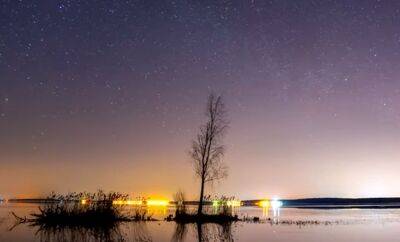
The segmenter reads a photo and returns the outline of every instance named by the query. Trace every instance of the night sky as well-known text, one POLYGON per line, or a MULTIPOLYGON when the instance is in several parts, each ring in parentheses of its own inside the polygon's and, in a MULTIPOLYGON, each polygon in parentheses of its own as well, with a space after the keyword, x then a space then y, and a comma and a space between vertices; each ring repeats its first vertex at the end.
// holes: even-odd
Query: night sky
POLYGON ((400 53, 400 0, 367 1, 310 1, 286 0, 265 1, 109 1, 3 0, 0 4, 0 196, 40 196, 54 190, 60 192, 105 189, 136 194, 169 197, 180 188, 191 197, 196 197, 198 186, 188 156, 191 141, 202 121, 207 94, 213 91, 223 94, 231 122, 225 141, 228 150, 224 159, 229 168, 229 177, 208 190, 212 194, 235 195, 243 199, 269 197, 275 195, 283 197, 344 196, 400 196, 400 53))

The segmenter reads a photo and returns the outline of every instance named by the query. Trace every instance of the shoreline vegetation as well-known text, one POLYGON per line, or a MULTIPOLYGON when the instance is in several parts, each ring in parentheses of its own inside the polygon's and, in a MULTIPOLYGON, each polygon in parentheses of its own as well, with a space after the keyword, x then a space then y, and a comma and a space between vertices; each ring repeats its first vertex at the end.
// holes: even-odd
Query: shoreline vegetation
POLYGON ((175 205, 175 216, 170 215, 165 219, 168 221, 174 221, 179 224, 198 223, 198 224, 205 223, 228 224, 234 222, 241 221, 238 217, 233 211, 234 208, 228 204, 228 201, 235 198, 230 198, 223 196, 219 198, 217 206, 214 206, 214 214, 204 213, 203 210, 204 201, 200 202, 198 206, 202 206, 201 210, 202 212, 193 213, 189 213, 187 207, 187 203, 185 198, 185 194, 181 191, 179 191, 174 195, 175 205))
MULTIPOLYGON (((146 210, 146 205, 138 205, 130 207, 128 210, 123 210, 130 204, 125 202, 130 201, 128 195, 114 192, 106 193, 100 190, 96 193, 73 193, 66 195, 61 195, 53 194, 47 198, 43 199, 28 199, 8 200, 8 202, 37 202, 41 204, 37 213, 30 214, 30 218, 17 216, 13 211, 12 214, 16 219, 16 223, 11 229, 20 224, 26 224, 39 227, 39 230, 54 230, 66 228, 82 228, 91 230, 95 233, 99 231, 114 231, 121 223, 134 222, 139 222, 162 221, 154 218, 146 210)), ((299 226, 314 225, 324 225, 341 224, 344 222, 336 221, 300 220, 293 220, 270 218, 249 217, 245 216, 240 218, 234 212, 235 207, 228 205, 233 198, 223 197, 218 199, 220 205, 216 206, 208 200, 202 203, 208 207, 203 209, 203 213, 199 214, 195 211, 189 210, 187 206, 198 205, 192 201, 186 201, 183 193, 179 192, 174 195, 174 201, 165 206, 174 206, 176 212, 164 218, 164 221, 170 222, 174 222, 178 225, 193 224, 218 224, 223 226, 232 224, 237 222, 260 223, 265 223, 273 225, 295 225, 299 226)), ((371 198, 351 199, 329 198, 313 198, 310 199, 281 200, 284 207, 308 209, 322 209, 359 208, 400 208, 397 202, 400 202, 400 198, 371 198)), ((247 201, 241 201, 241 206, 254 206, 262 200, 249 200, 247 201)))
MULTIPOLYGON (((123 209, 129 205, 128 195, 114 192, 105 193, 101 189, 96 193, 72 193, 65 195, 52 194, 48 198, 42 199, 10 200, 7 202, 40 202, 39 211, 35 213, 30 214, 30 217, 21 217, 13 212, 11 213, 16 220, 16 226, 19 224, 28 224, 32 226, 37 226, 45 228, 52 228, 75 227, 93 228, 97 227, 102 228, 112 228, 122 222, 131 222, 160 221, 153 218, 152 214, 148 214, 146 209, 143 207, 148 205, 135 205, 133 210, 127 211, 123 209)), ((170 215, 163 219, 166 221, 173 221, 179 224, 196 223, 209 223, 224 224, 239 221, 238 215, 233 215, 232 208, 227 206, 225 202, 215 214, 205 214, 189 213, 186 209, 186 202, 181 200, 171 203, 164 204, 164 206, 172 205, 176 205, 175 215, 170 215)), ((179 197, 183 198, 183 193, 179 197)))
POLYGON ((30 214, 30 218, 25 217, 21 217, 12 212, 17 221, 16 225, 26 223, 33 226, 37 226, 49 228, 70 227, 97 227, 112 228, 119 222, 142 221, 150 221, 154 220, 151 215, 148 215, 146 210, 136 209, 133 214, 126 214, 123 210, 123 205, 117 205, 113 202, 126 200, 128 196, 124 194, 113 192, 106 193, 100 190, 96 193, 72 193, 65 195, 52 194, 47 198, 42 201, 46 201, 43 206, 39 206, 39 212, 30 214))
MULTIPOLYGON (((356 208, 360 209, 365 208, 365 209, 394 208, 400 208, 400 197, 389 197, 387 198, 315 198, 293 199, 281 199, 282 203, 283 203, 282 207, 291 208, 318 209, 339 209, 356 208)), ((14 203, 34 203, 39 204, 58 203, 62 201, 58 199, 48 198, 32 198, 20 199, 12 198, 7 200, 3 200, 3 202, 14 203)), ((256 199, 251 200, 242 200, 242 206, 256 206, 262 200, 256 199)), ((192 205, 196 206, 199 204, 198 201, 184 201, 185 205, 192 205)), ((204 201, 203 205, 208 206, 212 205, 212 201, 204 201)), ((170 201, 171 205, 174 205, 178 202, 174 201, 170 201)), ((75 202, 79 202, 79 200, 75 200, 75 202)))
MULTIPOLYGON (((121 223, 130 222, 161 221, 152 217, 152 214, 147 214, 146 205, 133 206, 129 213, 123 210, 127 207, 128 195, 114 192, 106 193, 100 190, 96 193, 72 193, 65 195, 58 195, 53 193, 49 197, 40 199, 10 199, 6 202, 15 203, 35 203, 39 204, 39 212, 31 214, 29 218, 19 216, 13 212, 11 214, 16 218, 16 224, 12 228, 20 224, 27 224, 31 226, 37 226, 41 229, 76 228, 80 227, 90 229, 112 230, 121 223)), ((174 201, 167 203, 167 206, 175 206, 175 215, 169 214, 163 221, 174 222, 178 224, 202 224, 211 223, 223 225, 239 222, 245 222, 268 223, 272 225, 323 225, 336 224, 341 222, 304 220, 297 221, 293 220, 277 220, 269 218, 261 219, 258 217, 247 217, 239 218, 233 211, 233 207, 228 205, 232 198, 222 197, 218 199, 220 204, 215 207, 213 203, 209 200, 203 201, 203 206, 212 207, 214 212, 206 211, 199 214, 193 211, 188 211, 187 206, 198 206, 198 202, 194 201, 186 201, 183 192, 178 191, 174 196, 174 201)), ((309 198, 303 199, 281 200, 283 208, 314 209, 387 209, 400 208, 400 198, 309 198)), ((241 202, 241 206, 257 206, 263 200, 247 200, 241 202)))

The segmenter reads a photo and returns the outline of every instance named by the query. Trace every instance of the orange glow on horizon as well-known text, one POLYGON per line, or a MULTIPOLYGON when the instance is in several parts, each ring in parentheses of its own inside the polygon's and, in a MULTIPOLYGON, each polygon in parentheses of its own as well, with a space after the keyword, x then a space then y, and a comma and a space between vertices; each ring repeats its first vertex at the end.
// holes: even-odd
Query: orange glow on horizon
POLYGON ((169 205, 169 200, 155 200, 149 199, 151 200, 147 200, 146 203, 149 206, 165 206, 169 205))
POLYGON ((266 208, 270 206, 270 201, 268 200, 263 200, 261 201, 257 204, 261 207, 266 208))
POLYGON ((143 201, 141 200, 114 200, 113 203, 115 205, 134 205, 138 206, 143 205, 143 201))

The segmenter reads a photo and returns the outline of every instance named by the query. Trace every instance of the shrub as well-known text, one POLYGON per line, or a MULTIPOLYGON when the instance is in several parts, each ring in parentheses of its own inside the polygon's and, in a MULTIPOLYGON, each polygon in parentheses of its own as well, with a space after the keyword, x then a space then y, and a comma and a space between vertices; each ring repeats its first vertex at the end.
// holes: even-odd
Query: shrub
POLYGON ((127 216, 123 215, 122 210, 122 206, 113 206, 113 200, 125 200, 129 197, 124 194, 113 192, 106 193, 100 190, 96 193, 70 193, 66 195, 58 195, 53 193, 49 198, 55 200, 56 202, 46 204, 42 207, 39 207, 39 213, 32 214, 35 223, 44 224, 53 224, 60 225, 64 224, 69 225, 92 224, 113 223, 111 222, 128 220, 127 216))

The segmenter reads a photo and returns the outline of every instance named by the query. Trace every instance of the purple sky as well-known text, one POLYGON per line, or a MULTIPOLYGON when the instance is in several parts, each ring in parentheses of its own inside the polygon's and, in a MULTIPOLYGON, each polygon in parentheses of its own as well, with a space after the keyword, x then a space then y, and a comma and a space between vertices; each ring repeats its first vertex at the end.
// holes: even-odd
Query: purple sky
POLYGON ((231 127, 225 139, 227 150, 224 160, 230 168, 229 177, 207 190, 211 194, 234 195, 243 199, 276 196, 287 197, 335 196, 400 196, 398 173, 400 167, 400 1, 345 0, 341 1, 186 1, 70 1, 66 0, 22 1, 9 0, 0 2, 0 196, 39 196, 54 190, 60 192, 102 189, 126 192, 136 195, 151 195, 169 197, 180 188, 191 197, 197 196, 198 184, 194 177, 188 154, 190 143, 203 119, 203 110, 208 93, 212 90, 222 94, 228 109, 231 127))

